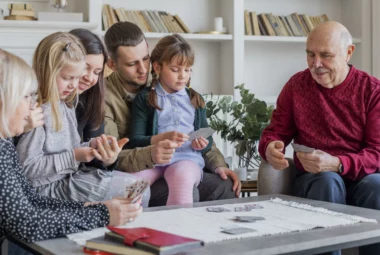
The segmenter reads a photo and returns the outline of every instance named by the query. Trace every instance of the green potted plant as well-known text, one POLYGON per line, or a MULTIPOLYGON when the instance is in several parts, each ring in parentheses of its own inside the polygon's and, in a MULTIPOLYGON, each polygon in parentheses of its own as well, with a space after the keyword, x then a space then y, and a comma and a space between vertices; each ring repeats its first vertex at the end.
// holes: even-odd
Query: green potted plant
MULTIPOLYGON (((274 106, 268 106, 265 101, 262 101, 256 98, 254 94, 249 92, 249 90, 244 88, 244 84, 235 86, 235 89, 239 89, 241 98, 240 101, 233 101, 231 97, 218 97, 216 101, 208 101, 206 104, 206 114, 209 121, 209 125, 218 133, 220 134, 222 139, 230 142, 235 145, 235 151, 238 158, 238 167, 247 169, 252 168, 257 169, 262 159, 258 153, 258 142, 260 139, 263 129, 268 126, 274 106), (229 115, 231 119, 227 121, 217 116, 219 112, 229 115)), ((212 94, 211 99, 214 98, 212 94)))

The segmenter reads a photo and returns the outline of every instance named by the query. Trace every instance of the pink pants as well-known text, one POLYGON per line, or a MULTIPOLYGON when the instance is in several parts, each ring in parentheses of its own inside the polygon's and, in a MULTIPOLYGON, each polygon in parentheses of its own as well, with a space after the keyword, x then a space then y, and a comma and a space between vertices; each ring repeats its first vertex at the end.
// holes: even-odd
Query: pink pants
POLYGON ((151 185, 157 180, 163 176, 168 184, 169 192, 167 203, 167 205, 177 205, 182 204, 193 203, 193 190, 194 186, 198 186, 201 178, 201 170, 198 164, 188 160, 179 161, 170 165, 162 167, 156 167, 152 169, 145 170, 132 174, 139 177, 142 179, 149 181, 151 185))

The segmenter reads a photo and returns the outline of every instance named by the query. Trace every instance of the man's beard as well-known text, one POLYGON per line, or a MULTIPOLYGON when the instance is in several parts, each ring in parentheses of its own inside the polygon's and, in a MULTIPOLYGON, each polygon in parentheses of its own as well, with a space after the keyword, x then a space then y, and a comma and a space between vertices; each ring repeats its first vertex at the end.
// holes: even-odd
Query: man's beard
POLYGON ((136 88, 142 87, 140 88, 147 86, 148 80, 148 78, 145 83, 140 84, 132 80, 127 79, 123 79, 125 83, 136 88))

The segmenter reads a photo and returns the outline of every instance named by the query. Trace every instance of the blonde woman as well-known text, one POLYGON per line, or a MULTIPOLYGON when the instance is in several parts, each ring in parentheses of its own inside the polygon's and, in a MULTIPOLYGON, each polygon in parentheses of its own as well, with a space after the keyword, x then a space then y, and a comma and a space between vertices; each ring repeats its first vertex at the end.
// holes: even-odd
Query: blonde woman
POLYGON ((1 220, 0 229, 0 243, 6 235, 11 235, 19 239, 27 241, 35 241, 63 236, 67 234, 90 229, 107 225, 122 225, 135 218, 143 211, 138 203, 132 205, 128 199, 114 199, 100 203, 70 202, 52 198, 39 196, 27 181, 22 171, 17 153, 11 139, 15 136, 20 135, 23 131, 30 113, 30 108, 34 105, 37 86, 36 76, 32 69, 21 59, 5 51, 0 49, 0 170, 0 216, 1 220))

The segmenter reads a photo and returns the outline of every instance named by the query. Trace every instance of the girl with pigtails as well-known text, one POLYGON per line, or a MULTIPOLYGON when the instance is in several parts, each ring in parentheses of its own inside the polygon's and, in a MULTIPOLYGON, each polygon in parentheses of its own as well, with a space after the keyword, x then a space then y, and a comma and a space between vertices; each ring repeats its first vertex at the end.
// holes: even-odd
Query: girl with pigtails
POLYGON ((151 86, 146 88, 137 95, 133 103, 132 118, 133 118, 129 146, 133 148, 152 145, 166 139, 179 143, 168 165, 156 165, 153 169, 149 169, 135 173, 135 175, 150 182, 151 186, 158 179, 163 176, 168 184, 169 190, 167 205, 193 203, 193 187, 198 185, 202 178, 203 168, 205 164, 202 155, 210 149, 212 142, 212 136, 207 139, 202 137, 189 142, 189 133, 204 127, 208 127, 203 98, 190 85, 192 66, 194 62, 194 53, 190 45, 177 33, 160 39, 151 54, 152 72, 152 79, 151 86))

